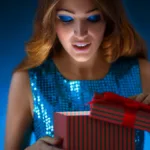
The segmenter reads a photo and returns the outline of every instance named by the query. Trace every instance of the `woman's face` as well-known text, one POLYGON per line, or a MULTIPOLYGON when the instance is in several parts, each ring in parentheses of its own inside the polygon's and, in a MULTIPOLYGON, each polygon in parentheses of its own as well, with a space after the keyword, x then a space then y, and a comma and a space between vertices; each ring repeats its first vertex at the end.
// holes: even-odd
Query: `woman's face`
POLYGON ((56 11, 56 31, 58 38, 64 49, 69 55, 73 59, 78 62, 85 62, 95 58, 99 49, 101 42, 102 42, 105 30, 106 24, 100 11, 101 10, 98 10, 94 4, 93 0, 60 0, 60 1, 57 6, 56 11))

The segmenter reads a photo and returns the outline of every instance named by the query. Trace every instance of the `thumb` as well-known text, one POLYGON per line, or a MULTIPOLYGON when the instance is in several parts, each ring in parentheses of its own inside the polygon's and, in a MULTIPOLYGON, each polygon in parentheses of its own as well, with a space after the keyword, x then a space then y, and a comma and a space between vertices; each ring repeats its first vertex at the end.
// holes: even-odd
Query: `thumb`
POLYGON ((55 137, 53 138, 49 136, 46 136, 39 139, 40 140, 46 142, 48 144, 53 145, 57 145, 61 144, 62 140, 60 137, 55 137))

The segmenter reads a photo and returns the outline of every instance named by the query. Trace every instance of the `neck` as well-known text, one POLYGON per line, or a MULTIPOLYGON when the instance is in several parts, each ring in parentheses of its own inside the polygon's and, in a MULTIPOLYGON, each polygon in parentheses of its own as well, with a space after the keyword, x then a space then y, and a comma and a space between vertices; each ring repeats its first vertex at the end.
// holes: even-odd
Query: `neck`
POLYGON ((78 62, 69 57, 68 54, 63 54, 54 59, 56 65, 60 72, 66 77, 73 80, 78 80, 76 79, 85 80, 91 80, 104 78, 107 73, 108 73, 110 66, 110 64, 105 61, 103 56, 100 54, 96 55, 94 59, 86 62, 78 62))

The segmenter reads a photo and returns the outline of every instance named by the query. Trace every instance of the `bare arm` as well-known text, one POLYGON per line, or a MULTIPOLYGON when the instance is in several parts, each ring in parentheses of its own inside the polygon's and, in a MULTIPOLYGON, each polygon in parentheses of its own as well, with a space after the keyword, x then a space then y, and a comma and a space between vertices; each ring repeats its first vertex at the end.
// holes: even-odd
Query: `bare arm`
POLYGON ((150 94, 150 62, 144 59, 139 59, 140 67, 141 78, 142 84, 143 93, 145 93, 150 94))
POLYGON ((142 93, 134 96, 131 96, 130 98, 135 100, 146 104, 150 104, 150 62, 146 61, 148 60, 143 59, 139 59, 140 69, 141 80, 142 86, 142 93))
POLYGON ((17 72, 13 75, 12 79, 9 92, 8 104, 7 117, 6 127, 5 144, 5 150, 21 150, 21 148, 23 145, 23 144, 28 136, 27 135, 29 134, 32 122, 31 103, 32 96, 31 95, 29 83, 28 73, 26 72, 17 72))

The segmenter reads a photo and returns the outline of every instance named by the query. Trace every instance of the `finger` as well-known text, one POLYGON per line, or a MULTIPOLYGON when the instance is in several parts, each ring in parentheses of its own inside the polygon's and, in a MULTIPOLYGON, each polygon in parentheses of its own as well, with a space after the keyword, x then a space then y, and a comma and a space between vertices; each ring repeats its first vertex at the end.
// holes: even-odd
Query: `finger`
POLYGON ((53 138, 48 136, 45 136, 45 137, 38 139, 45 142, 51 145, 57 145, 61 144, 62 140, 62 139, 57 137, 53 138))
POLYGON ((142 93, 138 95, 135 100, 139 102, 143 102, 146 98, 148 95, 149 94, 146 94, 142 93))
POLYGON ((46 150, 50 150, 51 149, 51 145, 47 144, 46 142, 42 140, 38 140, 36 144, 35 143, 35 148, 32 147, 31 149, 35 149, 46 150))
POLYGON ((64 150, 59 148, 53 146, 52 146, 48 149, 51 150, 64 150))
POLYGON ((133 100, 135 100, 137 97, 137 95, 133 96, 128 97, 133 100))
MULTIPOLYGON (((34 148, 44 150, 64 150, 59 148, 58 148, 52 145, 50 145, 44 141, 43 140, 39 140, 36 144, 35 146, 37 146, 34 148)), ((44 138, 45 140, 45 137, 44 138)))
POLYGON ((143 102, 145 104, 150 104, 150 95, 148 95, 143 102))

